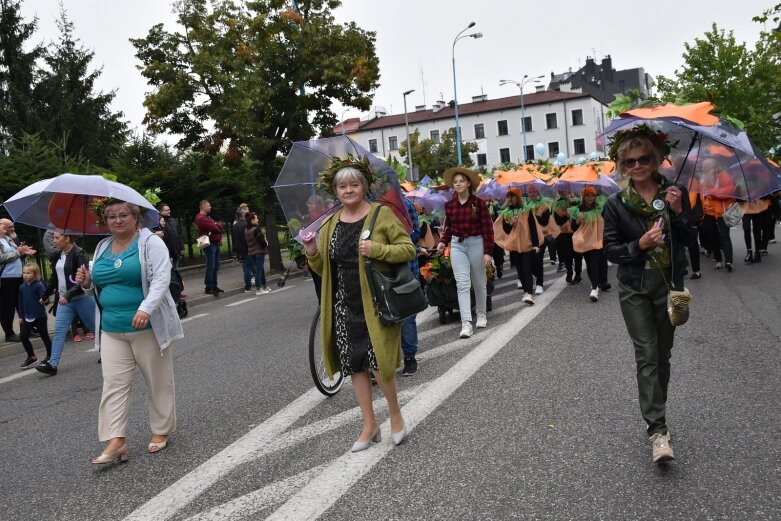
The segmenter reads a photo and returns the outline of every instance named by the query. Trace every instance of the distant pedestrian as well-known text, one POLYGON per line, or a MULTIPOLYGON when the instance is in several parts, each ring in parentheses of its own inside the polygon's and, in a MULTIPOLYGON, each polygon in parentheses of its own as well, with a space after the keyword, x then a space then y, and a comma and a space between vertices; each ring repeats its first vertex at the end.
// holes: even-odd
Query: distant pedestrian
POLYGON ((231 235, 233 252, 237 261, 244 263, 248 250, 247 240, 245 236, 245 232, 247 224, 245 217, 249 213, 249 209, 244 206, 239 206, 235 213, 235 218, 231 227, 231 235))
POLYGON ((246 212, 245 217, 246 226, 245 229, 245 241, 247 245, 247 253, 244 260, 244 291, 247 292, 251 291, 251 283, 253 271, 255 279, 255 287, 256 295, 272 292, 267 285, 264 267, 265 257, 268 252, 268 244, 259 224, 258 216, 253 212, 246 212))
POLYGON ((643 125, 629 130, 618 132, 610 147, 610 156, 620 172, 629 178, 627 186, 620 192, 610 197, 604 207, 604 245, 608 259, 618 265, 617 272, 620 307, 628 333, 634 345, 639 403, 650 439, 653 462, 674 460, 666 418, 666 407, 671 370, 670 363, 675 331, 667 312, 667 300, 670 289, 682 291, 686 265, 686 246, 696 239, 696 224, 691 220, 689 199, 686 191, 672 184, 657 172, 670 149, 666 136, 643 125))
POLYGON ((441 254, 449 244, 451 248, 451 262, 457 288, 458 300, 462 326, 459 338, 470 338, 473 334, 470 289, 474 289, 477 313, 475 327, 484 329, 487 325, 487 280, 486 267, 492 265, 494 241, 493 226, 486 202, 473 195, 481 180, 475 171, 460 167, 445 170, 443 177, 445 183, 453 188, 455 194, 445 207, 446 220, 437 249, 441 254))
POLYGON ((202 200, 199 204, 199 212, 195 218, 195 223, 199 236, 207 235, 210 241, 210 245, 203 248, 203 252, 206 259, 205 282, 205 293, 217 296, 224 291, 218 287, 218 275, 220 264, 220 256, 223 226, 208 215, 211 213, 211 206, 208 200, 202 200))
MULTIPOLYGON (((418 333, 416 319, 418 315, 413 315, 402 320, 401 331, 401 344, 404 357, 404 366, 402 372, 402 376, 412 376, 417 372, 418 366, 416 355, 418 348, 418 333)), ((419 235, 419 226, 418 215, 413 205, 408 199, 404 198, 403 200, 405 204, 413 225, 410 238, 419 255, 421 249, 418 247, 419 235)), ((417 254, 410 262, 410 268, 416 279, 420 280, 420 272, 417 254)))
POLYGON ((89 259, 87 254, 83 249, 76 245, 74 236, 66 235, 61 229, 54 232, 53 240, 59 251, 50 257, 50 261, 53 268, 46 290, 42 298, 42 302, 48 300, 49 296, 54 295, 56 310, 55 328, 51 355, 50 359, 40 364, 35 370, 53 376, 57 374, 60 360, 64 348, 67 335, 70 331, 74 318, 78 317, 86 324, 89 331, 95 331, 95 299, 87 296, 82 289, 75 281, 75 276, 80 266, 89 266, 89 259))
POLYGON ((42 301, 46 289, 40 279, 40 268, 34 264, 28 264, 23 267, 23 283, 19 290, 19 300, 18 307, 20 330, 20 338, 27 355, 26 360, 21 364, 21 369, 29 369, 38 361, 29 338, 33 329, 37 330, 46 348, 46 357, 44 361, 48 361, 51 355, 52 343, 48 332, 47 313, 42 301))
POLYGON ((185 253, 183 244, 177 220, 171 216, 171 208, 169 204, 162 202, 159 206, 160 215, 162 220, 160 229, 163 233, 161 237, 166 245, 168 249, 172 264, 174 268, 178 269, 181 261, 185 253))
POLYGON ((13 230, 13 223, 9 226, 9 219, 0 219, 0 324, 5 334, 5 342, 20 342, 20 337, 13 331, 13 324, 18 302, 19 289, 22 283, 22 269, 24 255, 34 255, 37 251, 21 243, 17 244, 8 233, 9 228, 13 230))
POLYGON ((602 216, 603 207, 606 197, 602 196, 598 197, 596 190, 593 186, 587 186, 582 190, 580 206, 574 208, 570 208, 569 212, 572 218, 571 223, 571 228, 574 232, 572 238, 574 251, 583 255, 587 272, 591 285, 589 297, 592 302, 599 301, 599 291, 608 291, 611 287, 607 279, 607 258, 605 254, 603 237, 604 231, 604 220, 602 216))

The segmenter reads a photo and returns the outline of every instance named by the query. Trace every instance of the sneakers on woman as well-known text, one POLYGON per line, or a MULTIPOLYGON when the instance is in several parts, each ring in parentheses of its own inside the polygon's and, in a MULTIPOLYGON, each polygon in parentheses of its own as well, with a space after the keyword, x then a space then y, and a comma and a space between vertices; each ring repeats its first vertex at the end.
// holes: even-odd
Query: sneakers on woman
POLYGON ((539 295, 543 294, 544 290, 543 286, 538 284, 535 288, 535 295, 539 295))
POLYGON ((475 328, 486 328, 487 326, 487 318, 485 313, 477 313, 477 316, 475 324, 475 328))
POLYGON ((592 302, 597 302, 599 298, 599 288, 595 288, 591 290, 589 297, 592 302))
POLYGON ((93 333, 89 332, 85 333, 85 338, 89 340, 94 340, 95 337, 93 333))
POLYGON ((20 366, 22 370, 28 369, 33 367, 37 362, 38 361, 37 357, 34 355, 30 357, 27 357, 25 361, 20 366))
POLYGON ((473 335, 473 331, 472 327, 471 322, 463 322, 462 324, 462 328, 459 335, 460 338, 463 339, 471 337, 473 335))
POLYGON ((525 293, 522 298, 522 302, 527 304, 529 305, 533 305, 534 303, 534 298, 532 294, 530 293, 525 293))
POLYGON ((652 446, 652 456, 654 464, 667 461, 671 461, 675 459, 672 447, 669 442, 669 431, 668 433, 662 434, 656 433, 650 437, 650 442, 652 446))
POLYGON ((522 289, 523 287, 522 282, 519 280, 516 285, 517 289, 522 289))

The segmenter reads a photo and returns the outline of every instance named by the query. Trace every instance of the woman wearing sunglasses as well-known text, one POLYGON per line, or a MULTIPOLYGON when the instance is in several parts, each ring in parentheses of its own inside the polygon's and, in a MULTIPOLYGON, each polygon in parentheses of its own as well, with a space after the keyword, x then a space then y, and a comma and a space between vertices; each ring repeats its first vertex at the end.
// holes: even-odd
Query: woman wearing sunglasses
POLYGON ((657 169, 670 150, 666 135, 656 132, 645 124, 615 133, 609 149, 609 157, 616 162, 619 172, 629 179, 625 188, 608 199, 603 210, 604 226, 604 245, 608 260, 618 265, 617 275, 620 306, 628 333, 634 345, 639 401, 642 415, 647 424, 654 462, 674 460, 665 413, 670 372, 670 361, 675 329, 667 315, 667 298, 669 289, 682 290, 687 264, 685 253, 687 246, 696 239, 697 228, 691 217, 689 199, 685 190, 671 184, 658 173, 657 169))

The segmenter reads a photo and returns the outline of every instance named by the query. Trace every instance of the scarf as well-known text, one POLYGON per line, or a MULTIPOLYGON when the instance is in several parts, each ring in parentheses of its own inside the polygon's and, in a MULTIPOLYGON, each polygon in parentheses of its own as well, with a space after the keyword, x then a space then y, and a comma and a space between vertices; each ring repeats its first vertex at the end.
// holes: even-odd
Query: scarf
MULTIPOLYGON (((651 205, 647 204, 640 194, 634 188, 631 178, 620 194, 620 199, 626 208, 640 217, 646 225, 646 230, 650 230, 661 218, 665 237, 663 243, 647 253, 651 269, 660 269, 672 267, 669 219, 667 213, 667 204, 662 210, 658 210, 651 205)), ((661 176, 655 172, 654 178, 657 182, 657 190, 653 199, 664 201, 665 190, 661 182, 661 176)))

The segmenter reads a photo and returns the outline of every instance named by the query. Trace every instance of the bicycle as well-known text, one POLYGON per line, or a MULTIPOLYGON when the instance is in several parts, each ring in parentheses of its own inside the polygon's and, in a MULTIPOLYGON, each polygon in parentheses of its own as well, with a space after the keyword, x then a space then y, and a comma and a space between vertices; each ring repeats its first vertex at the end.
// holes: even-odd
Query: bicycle
POLYGON ((328 375, 325 369, 322 357, 321 341, 320 334, 320 309, 318 308, 312 321, 310 329, 309 342, 309 362, 311 374, 317 389, 323 394, 330 397, 338 393, 342 386, 344 381, 344 377, 341 372, 336 373, 332 378, 328 375))

